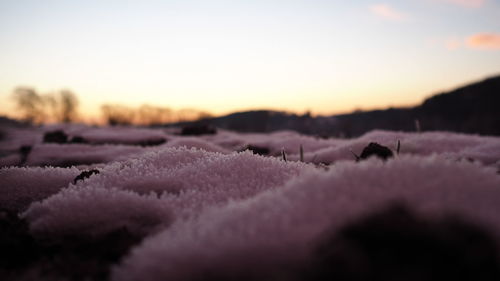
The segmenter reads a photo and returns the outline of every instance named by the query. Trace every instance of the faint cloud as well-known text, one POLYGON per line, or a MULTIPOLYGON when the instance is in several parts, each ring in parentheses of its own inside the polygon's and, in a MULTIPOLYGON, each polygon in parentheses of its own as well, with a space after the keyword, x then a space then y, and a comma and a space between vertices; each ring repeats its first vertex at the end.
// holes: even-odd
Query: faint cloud
POLYGON ((483 6, 486 2, 486 0, 440 0, 438 1, 445 2, 446 2, 454 4, 465 7, 472 8, 478 8, 483 6))
POLYGON ((481 49, 500 50, 500 33, 478 33, 467 38, 466 42, 468 47, 476 49, 481 49))
POLYGON ((438 48, 445 48, 448 50, 452 51, 457 50, 463 47, 464 43, 462 39, 457 37, 450 37, 446 38, 428 38, 426 41, 426 45, 427 47, 438 48))
POLYGON ((400 11, 399 11, 387 4, 376 4, 370 7, 370 11, 375 15, 384 19, 394 21, 402 21, 407 19, 408 15, 400 11))

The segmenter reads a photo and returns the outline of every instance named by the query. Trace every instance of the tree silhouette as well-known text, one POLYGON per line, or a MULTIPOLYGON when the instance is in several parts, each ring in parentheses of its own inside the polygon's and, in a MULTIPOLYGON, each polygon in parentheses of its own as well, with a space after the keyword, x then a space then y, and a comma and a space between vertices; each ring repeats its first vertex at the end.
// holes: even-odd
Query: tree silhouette
POLYGON ((78 99, 75 94, 68 90, 63 90, 59 92, 60 105, 59 103, 60 113, 60 121, 67 123, 71 122, 76 120, 77 115, 78 99))
POLYGON ((211 117, 209 113, 202 111, 191 109, 172 110, 172 109, 165 107, 161 107, 144 104, 137 108, 114 104, 105 104, 101 106, 102 115, 105 121, 110 125, 144 125, 148 126, 153 125, 158 125, 183 121, 191 121, 211 117))
POLYGON ((46 118, 45 108, 45 104, 44 100, 34 89, 25 87, 19 87, 14 90, 13 97, 17 103, 17 107, 20 111, 22 115, 23 120, 30 123, 37 123, 44 122, 46 118))
POLYGON ((21 112, 23 120, 30 123, 41 123, 51 121, 66 123, 76 121, 77 117, 78 99, 75 94, 68 90, 62 90, 58 92, 42 95, 38 94, 35 89, 24 87, 19 87, 14 90, 13 97, 17 104, 17 107, 21 112))
POLYGON ((134 109, 125 106, 119 105, 114 105, 106 104, 101 106, 101 110, 104 118, 108 124, 112 126, 119 125, 130 125, 134 123, 136 113, 134 109))

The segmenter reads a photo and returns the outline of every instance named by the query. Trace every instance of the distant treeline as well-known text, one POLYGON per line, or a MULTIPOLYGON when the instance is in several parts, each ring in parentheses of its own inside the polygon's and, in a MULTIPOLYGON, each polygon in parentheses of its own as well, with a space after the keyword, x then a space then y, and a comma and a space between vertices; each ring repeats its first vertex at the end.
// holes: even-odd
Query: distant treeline
POLYGON ((149 126, 154 125, 160 125, 170 123, 188 121, 193 121, 211 117, 209 113, 202 111, 191 109, 172 110, 172 109, 165 107, 160 107, 148 105, 146 104, 136 108, 120 105, 114 105, 106 104, 101 107, 103 117, 109 125, 145 125, 149 126))
MULTIPOLYGON (((79 102, 77 95, 68 90, 62 90, 55 92, 40 94, 35 89, 27 87, 19 87, 14 90, 12 97, 15 100, 21 119, 26 122, 32 124, 38 124, 55 122, 58 123, 68 123, 81 121, 78 110, 79 102)), ((110 125, 141 125, 150 126, 176 122, 191 121, 212 117, 209 113, 200 110, 188 109, 174 110, 167 107, 152 106, 145 104, 135 108, 127 106, 114 104, 103 104, 101 108, 102 115, 104 122, 110 125)))

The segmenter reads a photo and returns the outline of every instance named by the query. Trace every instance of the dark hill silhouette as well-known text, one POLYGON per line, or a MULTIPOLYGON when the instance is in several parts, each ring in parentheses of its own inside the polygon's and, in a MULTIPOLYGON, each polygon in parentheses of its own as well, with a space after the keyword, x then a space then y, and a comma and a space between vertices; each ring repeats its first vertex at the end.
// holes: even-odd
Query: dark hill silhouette
POLYGON ((314 135, 331 136, 338 133, 335 117, 313 117, 309 114, 299 115, 280 111, 262 110, 255 111, 239 112, 220 117, 204 119, 199 121, 170 124, 166 126, 180 127, 193 126, 194 124, 203 125, 208 125, 224 129, 240 132, 261 132, 263 133, 281 130, 294 130, 304 134, 314 135))
MULTIPOLYGON (((416 131, 415 120, 419 121, 422 130, 429 131, 441 130, 486 135, 500 135, 500 75, 482 81, 465 86, 449 92, 436 95, 427 99, 419 106, 408 108, 391 108, 384 110, 378 110, 359 112, 348 114, 329 116, 312 117, 308 114, 300 115, 282 112, 264 110, 233 113, 229 115, 215 118, 205 119, 199 122, 220 128, 242 132, 269 132, 279 130, 294 130, 305 134, 325 136, 338 136, 353 137, 361 135, 374 129, 380 129, 402 131, 416 131)), ((194 123, 178 123, 173 125, 181 126, 194 123)))
POLYGON ((432 131, 441 130, 486 135, 500 135, 500 75, 486 80, 468 85, 449 92, 436 95, 425 100, 421 105, 411 108, 394 108, 356 113, 337 116, 341 130, 348 136, 357 136, 374 129, 381 129, 407 131, 415 131, 415 120, 419 121, 422 130, 432 131))
POLYGON ((25 122, 24 122, 9 118, 5 116, 0 116, 0 129, 1 129, 5 127, 25 127, 29 126, 29 124, 25 122))
POLYGON ((423 128, 431 130, 444 130, 491 135, 500 135, 500 76, 492 78, 457 89, 448 93, 440 94, 427 99, 423 103, 423 104, 415 109, 417 116, 422 120, 423 128))

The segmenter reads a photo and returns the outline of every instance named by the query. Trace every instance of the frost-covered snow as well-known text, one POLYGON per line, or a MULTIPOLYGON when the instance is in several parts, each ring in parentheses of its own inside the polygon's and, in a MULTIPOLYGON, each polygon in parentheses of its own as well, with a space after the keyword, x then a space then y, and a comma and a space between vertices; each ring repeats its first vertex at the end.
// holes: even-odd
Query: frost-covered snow
POLYGON ((466 162, 452 162, 435 157, 403 157, 386 163, 376 160, 361 163, 341 162, 329 171, 312 171, 290 181, 282 188, 265 192, 245 201, 232 203, 218 209, 205 213, 197 219, 179 223, 148 239, 140 246, 136 248, 114 272, 114 280, 194 280, 207 271, 218 272, 223 277, 237 276, 249 272, 263 272, 291 268, 307 261, 311 246, 326 229, 337 228, 385 206, 398 202, 404 203, 427 215, 440 216, 451 214, 459 214, 492 231, 500 239, 500 222, 497 217, 500 212, 500 178, 493 169, 485 169, 479 165, 466 162))
MULTIPOLYGON (((266 134, 242 134, 221 130, 216 134, 197 137, 184 137, 162 129, 116 128, 96 128, 80 125, 55 125, 33 129, 8 129, 7 139, 0 141, 0 210, 18 213, 35 239, 80 236, 100 239, 124 231, 143 238, 143 242, 130 244, 130 251, 112 266, 110 278, 114 280, 195 280, 206 278, 233 280, 252 272, 253 279, 270 280, 277 276, 285 280, 294 280, 282 273, 309 265, 315 246, 326 231, 338 231, 346 225, 393 204, 403 204, 424 217, 439 218, 455 215, 482 228, 500 243, 500 138, 440 132, 413 133, 374 131, 355 139, 325 139, 305 136, 289 131, 266 134), (356 163, 353 153, 359 154, 371 142, 376 142, 395 151, 398 140, 401 144, 400 154, 386 161, 374 158, 356 163), (82 136, 89 143, 43 143, 43 133, 61 129, 69 136, 82 136), (242 150, 248 146, 268 148, 269 156, 261 156, 242 150), (88 169, 99 170, 87 178, 74 182, 76 176, 88 169), (304 148, 304 163, 299 162, 299 149, 304 148), (281 150, 286 151, 288 162, 281 159, 281 150), (21 153, 23 145, 31 148, 21 153)), ((37 259, 29 264, 37 265, 37 259)))
POLYGON ((33 204, 24 215, 35 233, 66 233, 68 229, 79 229, 80 233, 110 232, 129 224, 120 208, 129 211, 134 208, 133 212, 129 213, 131 220, 138 220, 142 218, 148 221, 171 222, 169 215, 163 221, 159 212, 154 220, 140 214, 141 204, 145 208, 153 206, 164 206, 170 209, 174 219, 181 219, 196 216, 206 207, 221 206, 230 201, 234 202, 251 197, 260 192, 281 186, 288 180, 304 171, 312 168, 300 163, 287 163, 274 159, 255 156, 249 153, 226 155, 185 148, 167 148, 161 151, 148 153, 140 157, 106 166, 100 172, 84 181, 80 181, 61 192, 37 204, 33 204), (96 214, 109 213, 105 219, 96 214), (110 221, 103 226, 102 220, 110 221), (96 213, 88 213, 89 209, 96 213), (116 208, 111 211, 107 208, 116 208))

